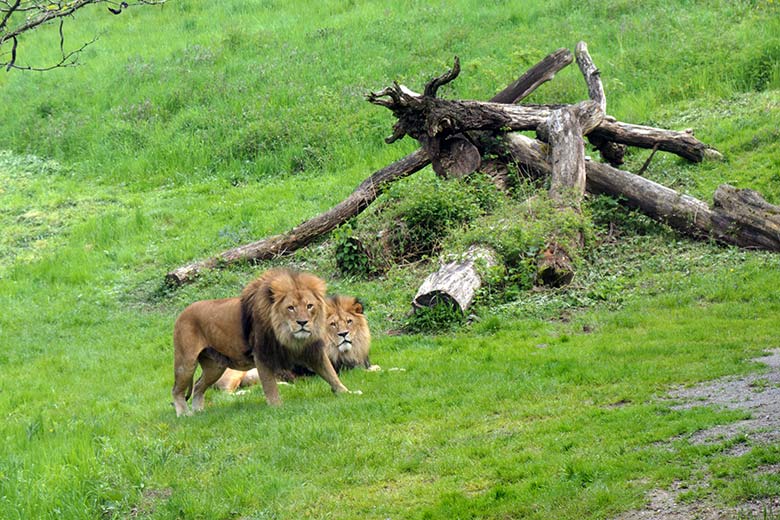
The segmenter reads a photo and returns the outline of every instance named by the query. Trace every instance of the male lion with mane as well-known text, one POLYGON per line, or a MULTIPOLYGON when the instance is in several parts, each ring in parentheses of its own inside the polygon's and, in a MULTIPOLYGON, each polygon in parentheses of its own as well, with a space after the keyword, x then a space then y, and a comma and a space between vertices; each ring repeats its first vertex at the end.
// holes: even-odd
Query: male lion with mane
MULTIPOLYGON (((327 328, 325 340, 325 350, 336 372, 360 366, 370 370, 379 370, 378 366, 371 366, 369 359, 369 353, 371 338, 369 326, 364 314, 363 304, 356 297, 336 295, 327 298, 327 328)), ((258 372, 254 369, 246 372, 239 370, 227 369, 215 384, 216 387, 229 392, 233 392, 240 386, 250 386, 259 383, 258 372)), ((312 373, 303 367, 293 367, 292 375, 307 375, 312 373)), ((289 378, 290 373, 276 375, 281 379, 289 378)))
POLYGON ((242 370, 256 368, 268 405, 281 405, 275 373, 290 369, 294 366, 303 366, 319 375, 329 383, 334 393, 349 392, 342 384, 323 346, 327 332, 326 319, 325 282, 314 275, 285 269, 272 269, 246 286, 238 298, 198 301, 186 308, 177 319, 174 328, 174 369, 175 380, 172 393, 177 416, 189 414, 187 400, 192 389, 192 410, 197 411, 204 409, 204 392, 220 378, 227 368, 242 370), (193 377, 199 363, 203 373, 193 387, 193 377))
MULTIPOLYGON (((357 367, 361 367, 371 370, 381 370, 378 366, 372 365, 368 358, 368 353, 371 346, 371 332, 368 327, 368 322, 363 311, 363 302, 352 296, 346 296, 336 295, 327 297, 327 330, 325 340, 325 349, 336 372, 357 367)), ((239 386, 249 386, 257 384, 259 380, 256 369, 247 371, 227 369, 214 386, 229 392, 234 392, 239 386)), ((297 366, 290 372, 276 375, 280 379, 289 379, 290 375, 309 375, 313 373, 303 367, 297 366)))

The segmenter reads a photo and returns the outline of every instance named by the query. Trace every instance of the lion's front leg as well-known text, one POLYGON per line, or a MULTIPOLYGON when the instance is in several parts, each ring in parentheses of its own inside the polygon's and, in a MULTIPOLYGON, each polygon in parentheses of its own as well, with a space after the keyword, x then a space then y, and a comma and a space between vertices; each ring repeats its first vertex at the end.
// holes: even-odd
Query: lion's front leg
POLYGON ((329 383, 334 393, 348 393, 349 391, 340 380, 329 358, 323 350, 320 358, 317 363, 313 363, 312 369, 321 377, 329 383))
POLYGON ((279 393, 276 377, 273 371, 255 357, 257 371, 267 403, 272 406, 277 406, 281 405, 281 399, 279 393))

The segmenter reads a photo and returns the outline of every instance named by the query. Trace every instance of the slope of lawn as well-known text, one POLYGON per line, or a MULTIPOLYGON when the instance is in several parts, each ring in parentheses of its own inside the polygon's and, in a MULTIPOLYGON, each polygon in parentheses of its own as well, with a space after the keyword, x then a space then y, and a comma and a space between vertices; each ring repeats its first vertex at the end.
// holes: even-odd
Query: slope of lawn
MULTIPOLYGON (((164 272, 185 263, 289 228, 337 203, 370 173, 416 148, 414 143, 383 144, 393 122, 390 114, 366 103, 363 95, 397 80, 418 90, 460 55, 464 71, 442 96, 487 99, 548 53, 585 39, 604 80, 611 114, 628 122, 694 130, 698 138, 724 152, 726 160, 696 165, 657 153, 645 175, 707 201, 723 182, 760 190, 771 203, 780 204, 780 10, 772 1, 439 2, 195 2, 125 10, 120 16, 84 11, 64 25, 71 46, 100 35, 76 67, 44 73, 0 73, 0 440, 0 518, 540 518, 608 518, 643 504, 646 491, 714 476, 705 498, 726 507, 780 495, 778 476, 757 470, 780 463, 780 446, 757 446, 744 438, 701 446, 688 441, 694 431, 743 419, 749 414, 707 407, 676 411, 663 397, 672 387, 764 369, 749 360, 779 346, 780 256, 696 242, 602 201, 587 202, 595 231, 571 288, 527 291, 493 300, 486 294, 469 322, 439 333, 395 335, 408 322, 409 300, 437 259, 397 267, 369 279, 341 275, 328 240, 276 262, 206 273, 194 284, 174 291, 162 284, 164 272), (240 396, 208 392, 206 412, 177 421, 170 403, 173 320, 193 300, 232 296, 270 264, 312 269, 334 290, 363 297, 374 337, 372 360, 384 370, 346 372, 342 381, 363 394, 334 398, 322 380, 308 379, 281 388, 285 406, 270 410, 257 387, 240 396), (747 445, 736 458, 730 450, 735 442, 747 445)), ((569 66, 528 100, 539 103, 574 102, 588 96, 578 69, 569 66)), ((57 57, 58 35, 40 29, 20 41, 20 61, 46 63, 57 57)), ((434 179, 427 169, 395 189, 412 195, 434 179)), ((626 169, 638 169, 650 152, 631 151, 626 169)))

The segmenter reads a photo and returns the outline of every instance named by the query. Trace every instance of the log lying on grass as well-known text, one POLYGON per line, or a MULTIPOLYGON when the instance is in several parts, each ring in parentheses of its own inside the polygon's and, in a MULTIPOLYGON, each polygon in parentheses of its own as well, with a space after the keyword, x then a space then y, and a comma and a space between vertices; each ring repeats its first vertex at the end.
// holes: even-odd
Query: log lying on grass
MULTIPOLYGON (((211 258, 185 265, 167 273, 165 279, 169 285, 177 286, 193 281, 201 271, 244 261, 259 261, 291 253, 307 245, 360 213, 376 199, 386 186, 416 172, 430 164, 430 156, 423 150, 418 150, 374 173, 357 187, 349 197, 331 209, 304 222, 287 233, 277 235, 225 251, 211 258)), ((511 103, 520 101, 543 83, 552 79, 558 71, 572 63, 573 57, 568 49, 559 49, 542 60, 491 99, 492 103, 511 103)))
MULTIPOLYGON (((767 203, 756 191, 745 189, 741 190, 725 184, 716 189, 712 208, 702 201, 671 189, 637 175, 601 163, 586 161, 586 190, 595 194, 606 194, 617 197, 628 206, 636 208, 651 217, 683 233, 697 238, 714 239, 723 243, 751 249, 780 251, 780 207, 767 203)), ((530 165, 537 170, 550 173, 552 169, 543 144, 520 134, 507 134, 504 145, 519 162, 530 165)))
POLYGON ((441 266, 439 270, 428 276, 419 288, 412 302, 413 308, 433 307, 440 304, 448 305, 465 313, 472 303, 477 291, 482 285, 480 270, 493 267, 498 265, 496 252, 487 247, 475 245, 469 248, 460 260, 447 263, 441 266))

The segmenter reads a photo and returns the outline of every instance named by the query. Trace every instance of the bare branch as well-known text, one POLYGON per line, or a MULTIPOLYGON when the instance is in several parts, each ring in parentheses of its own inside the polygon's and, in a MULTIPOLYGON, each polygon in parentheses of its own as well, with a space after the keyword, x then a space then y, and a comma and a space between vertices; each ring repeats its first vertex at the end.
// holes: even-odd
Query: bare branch
POLYGON ((10 60, 0 64, 8 70, 12 69, 42 71, 49 70, 59 67, 71 66, 75 64, 77 54, 97 39, 86 43, 76 50, 68 52, 65 49, 64 26, 64 19, 82 8, 92 4, 105 4, 112 6, 107 9, 114 14, 120 14, 126 7, 141 5, 157 5, 164 4, 166 0, 136 0, 132 2, 111 0, 74 0, 70 2, 55 1, 49 2, 40 2, 36 0, 13 0, 13 4, 5 0, 0 3, 0 50, 6 44, 11 44, 10 60), (61 58, 57 64, 45 67, 21 66, 17 64, 18 49, 20 36, 39 27, 55 21, 59 21, 60 50, 61 58))
POLYGON ((440 87, 456 79, 460 72, 460 66, 459 57, 455 55, 453 68, 440 76, 433 79, 425 86, 424 95, 430 97, 435 97, 437 92, 440 87))
POLYGON ((40 72, 44 72, 59 68, 70 67, 77 66, 78 55, 88 46, 96 42, 99 37, 95 37, 88 42, 86 42, 79 48, 67 53, 63 53, 60 61, 52 65, 45 67, 19 66, 15 64, 15 52, 12 53, 12 59, 7 63, 0 63, 0 67, 5 66, 7 70, 13 69, 20 70, 40 72))
POLYGON ((20 6, 21 0, 16 0, 14 4, 8 7, 6 12, 3 18, 0 22, 0 31, 2 31, 6 26, 11 16, 14 12, 18 11, 20 6))

